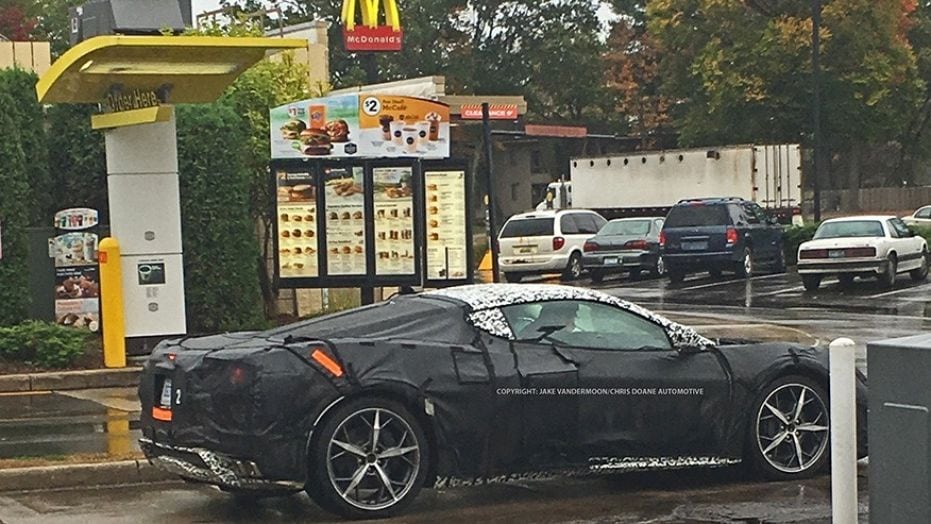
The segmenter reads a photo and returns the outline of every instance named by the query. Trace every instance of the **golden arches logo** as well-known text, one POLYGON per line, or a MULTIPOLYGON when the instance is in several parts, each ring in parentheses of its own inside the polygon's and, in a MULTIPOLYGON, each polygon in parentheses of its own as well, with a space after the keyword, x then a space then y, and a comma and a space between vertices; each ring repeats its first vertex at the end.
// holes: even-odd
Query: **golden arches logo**
POLYGON ((351 31, 355 29, 356 23, 356 10, 358 5, 362 15, 362 25, 371 28, 379 27, 379 7, 383 4, 385 15, 385 23, 395 31, 400 31, 401 27, 399 13, 397 6, 396 0, 344 0, 342 10, 341 18, 345 29, 351 31))

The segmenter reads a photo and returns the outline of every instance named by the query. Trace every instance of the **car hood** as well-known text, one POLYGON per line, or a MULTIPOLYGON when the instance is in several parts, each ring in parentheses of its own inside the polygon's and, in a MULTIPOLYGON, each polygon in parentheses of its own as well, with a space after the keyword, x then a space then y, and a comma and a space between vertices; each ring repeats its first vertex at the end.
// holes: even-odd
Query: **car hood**
POLYGON ((799 250, 816 249, 849 248, 868 247, 876 247, 878 243, 883 239, 876 237, 840 237, 838 238, 832 238, 812 240, 803 243, 799 246, 799 250))

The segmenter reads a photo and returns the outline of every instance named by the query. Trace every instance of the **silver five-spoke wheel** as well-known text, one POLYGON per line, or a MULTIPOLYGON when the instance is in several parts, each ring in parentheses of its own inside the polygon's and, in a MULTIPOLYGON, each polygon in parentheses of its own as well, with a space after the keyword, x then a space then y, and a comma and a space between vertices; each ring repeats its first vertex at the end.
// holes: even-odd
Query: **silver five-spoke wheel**
POLYGON ((756 443, 762 457, 769 466, 779 472, 790 475, 806 473, 822 463, 829 441, 829 412, 821 393, 809 385, 799 382, 788 382, 771 390, 760 405, 756 418, 756 443))
POLYGON ((326 449, 326 464, 329 481, 341 499, 353 507, 366 511, 379 511, 397 504, 412 490, 418 480, 421 467, 421 447, 412 427, 403 417, 391 410, 381 407, 371 407, 357 410, 343 419, 332 434, 326 449))

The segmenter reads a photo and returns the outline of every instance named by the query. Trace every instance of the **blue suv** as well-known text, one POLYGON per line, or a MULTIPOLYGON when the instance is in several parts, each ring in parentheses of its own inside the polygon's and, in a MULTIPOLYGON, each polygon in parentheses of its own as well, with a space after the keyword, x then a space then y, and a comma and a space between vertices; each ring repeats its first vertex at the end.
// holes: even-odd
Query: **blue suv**
POLYGON ((666 218, 659 240, 667 272, 672 282, 680 282, 690 273, 709 271, 713 277, 719 277, 723 271, 734 271, 738 276, 751 277, 759 264, 769 265, 775 272, 785 272, 785 260, 783 248, 782 226, 756 203, 739 198, 704 198, 681 201, 672 207, 666 218))

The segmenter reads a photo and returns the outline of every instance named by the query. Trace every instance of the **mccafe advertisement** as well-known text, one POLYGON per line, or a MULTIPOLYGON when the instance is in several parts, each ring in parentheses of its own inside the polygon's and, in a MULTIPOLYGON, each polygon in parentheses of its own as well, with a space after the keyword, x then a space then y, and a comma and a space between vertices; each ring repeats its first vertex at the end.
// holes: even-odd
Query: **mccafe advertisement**
POLYGON ((405 157, 431 159, 448 158, 450 153, 450 114, 448 105, 431 100, 404 96, 366 94, 362 93, 298 101, 274 108, 270 111, 271 155, 273 159, 326 158, 392 158, 405 157))

